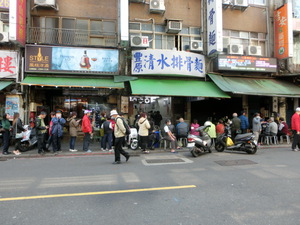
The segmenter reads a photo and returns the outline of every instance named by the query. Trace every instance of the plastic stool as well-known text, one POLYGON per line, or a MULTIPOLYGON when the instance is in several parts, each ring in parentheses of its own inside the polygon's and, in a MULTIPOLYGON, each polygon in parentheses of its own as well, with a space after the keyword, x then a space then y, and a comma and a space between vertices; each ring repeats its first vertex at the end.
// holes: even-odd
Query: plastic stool
POLYGON ((281 135, 280 138, 280 143, 282 144, 284 140, 284 136, 286 138, 287 144, 290 144, 290 139, 289 135, 281 135))

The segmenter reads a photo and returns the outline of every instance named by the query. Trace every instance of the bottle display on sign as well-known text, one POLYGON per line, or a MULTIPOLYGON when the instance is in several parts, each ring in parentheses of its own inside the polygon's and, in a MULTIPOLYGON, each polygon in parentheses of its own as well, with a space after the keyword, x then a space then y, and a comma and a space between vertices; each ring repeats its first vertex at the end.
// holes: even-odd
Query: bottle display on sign
POLYGON ((38 48, 37 61, 42 61, 43 59, 42 53, 41 52, 41 48, 38 48))
POLYGON ((90 69, 91 67, 90 60, 89 62, 89 57, 87 56, 87 52, 85 49, 84 54, 81 58, 80 65, 81 69, 82 68, 90 69))

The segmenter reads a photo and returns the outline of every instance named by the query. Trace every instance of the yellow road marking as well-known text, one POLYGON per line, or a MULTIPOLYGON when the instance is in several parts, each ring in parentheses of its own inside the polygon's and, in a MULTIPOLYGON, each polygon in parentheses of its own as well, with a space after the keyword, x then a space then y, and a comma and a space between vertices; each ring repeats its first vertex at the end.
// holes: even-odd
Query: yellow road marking
POLYGON ((196 188, 196 186, 194 185, 187 185, 185 186, 181 186, 161 187, 154 188, 136 189, 123 190, 109 191, 97 192, 77 193, 64 194, 48 195, 33 196, 21 197, 1 198, 0 197, 0 202, 11 201, 28 200, 37 199, 56 198, 66 197, 83 196, 102 195, 112 194, 129 193, 142 192, 155 191, 168 190, 185 189, 192 188, 196 188))

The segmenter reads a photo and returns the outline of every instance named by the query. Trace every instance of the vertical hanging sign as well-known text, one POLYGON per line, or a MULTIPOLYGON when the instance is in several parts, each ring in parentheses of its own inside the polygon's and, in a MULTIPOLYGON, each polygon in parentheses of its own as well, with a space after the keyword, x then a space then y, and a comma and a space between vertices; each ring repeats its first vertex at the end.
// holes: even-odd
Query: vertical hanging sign
POLYGON ((218 0, 207 0, 207 19, 206 17, 207 23, 207 42, 208 56, 210 56, 216 53, 223 51, 223 36, 222 5, 222 1, 218 0))
POLYGON ((10 0, 9 13, 9 40, 17 43, 23 46, 25 46, 26 38, 26 0, 10 0))
POLYGON ((293 26, 292 9, 292 5, 289 3, 287 3, 278 9, 274 11, 274 24, 275 52, 275 57, 278 59, 283 59, 293 57, 293 26))

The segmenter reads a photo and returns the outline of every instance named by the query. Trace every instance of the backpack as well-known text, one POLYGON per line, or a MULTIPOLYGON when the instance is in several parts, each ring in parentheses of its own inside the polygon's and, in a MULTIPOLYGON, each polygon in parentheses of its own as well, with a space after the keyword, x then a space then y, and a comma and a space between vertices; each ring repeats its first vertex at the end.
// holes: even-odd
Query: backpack
POLYGON ((130 127, 129 126, 125 121, 124 119, 120 117, 120 118, 123 122, 123 124, 126 130, 125 133, 125 135, 130 135, 131 133, 130 127))

